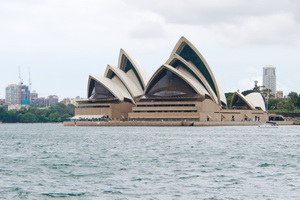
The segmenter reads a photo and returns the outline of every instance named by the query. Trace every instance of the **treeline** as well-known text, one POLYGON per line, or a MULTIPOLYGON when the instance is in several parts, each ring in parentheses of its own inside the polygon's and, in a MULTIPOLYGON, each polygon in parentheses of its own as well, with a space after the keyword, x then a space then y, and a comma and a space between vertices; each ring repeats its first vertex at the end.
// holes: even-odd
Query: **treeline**
POLYGON ((271 98, 267 101, 266 102, 268 110, 272 111, 273 110, 281 112, 299 112, 300 104, 300 99, 299 94, 298 94, 295 92, 290 92, 287 96, 287 98, 280 99, 276 98, 271 98))
POLYGON ((55 105, 52 105, 48 108, 41 108, 33 106, 29 106, 28 108, 22 108, 19 110, 10 110, 8 111, 6 107, 2 106, 0 106, 0 122, 7 123, 37 123, 58 122, 62 122, 68 120, 69 120, 70 117, 74 116, 75 110, 75 106, 71 104, 67 105, 66 105, 62 103, 59 103, 55 105))

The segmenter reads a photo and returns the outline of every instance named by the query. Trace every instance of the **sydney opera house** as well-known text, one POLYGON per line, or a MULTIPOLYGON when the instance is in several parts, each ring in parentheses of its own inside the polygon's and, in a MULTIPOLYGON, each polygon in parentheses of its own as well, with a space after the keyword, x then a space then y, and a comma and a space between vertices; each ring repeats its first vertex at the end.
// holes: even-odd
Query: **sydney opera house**
POLYGON ((149 78, 141 66, 125 51, 121 48, 117 67, 108 65, 103 76, 90 75, 88 80, 87 95, 88 98, 78 102, 74 119, 79 119, 84 120, 91 119, 98 119, 142 121, 239 121, 266 120, 267 116, 264 101, 260 93, 252 93, 245 96, 239 93, 234 93, 231 103, 227 105, 226 98, 211 69, 203 57, 193 44, 183 37, 181 37, 175 46, 165 64, 159 67, 149 80, 149 78))

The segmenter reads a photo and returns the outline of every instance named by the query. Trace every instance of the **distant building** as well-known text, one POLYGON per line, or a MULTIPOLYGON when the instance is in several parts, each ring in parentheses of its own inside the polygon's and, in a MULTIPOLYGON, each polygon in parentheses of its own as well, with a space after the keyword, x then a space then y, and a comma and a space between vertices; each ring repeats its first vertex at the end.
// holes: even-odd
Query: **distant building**
POLYGON ((276 98, 283 98, 284 96, 283 95, 283 91, 277 91, 276 94, 276 98))
POLYGON ((22 107, 22 105, 18 104, 9 104, 8 106, 8 110, 20 110, 22 107))
POLYGON ((6 102, 8 105, 13 104, 25 105, 29 105, 30 103, 30 93, 29 88, 27 85, 17 84, 11 84, 6 87, 6 102))
POLYGON ((20 85, 15 84, 11 84, 6 87, 6 102, 8 105, 13 104, 21 104, 20 91, 20 85))
POLYGON ((4 105, 5 103, 5 99, 0 99, 0 105, 4 105))
POLYGON ((78 106, 77 100, 78 101, 82 100, 83 99, 79 97, 81 96, 76 96, 76 97, 71 99, 71 104, 75 105, 73 106, 78 106))
POLYGON ((43 97, 32 97, 31 100, 31 105, 39 106, 43 105, 46 106, 46 99, 43 97))
POLYGON ((54 105, 58 103, 58 96, 54 95, 49 95, 46 100, 46 105, 49 106, 54 105))
POLYGON ((30 94, 30 99, 37 98, 38 98, 38 94, 34 89, 30 94))
POLYGON ((71 104, 71 100, 69 98, 65 98, 60 102, 66 105, 71 104))
POLYGON ((274 96, 276 95, 276 68, 270 65, 266 65, 268 66, 263 67, 263 84, 265 87, 265 89, 269 89, 270 90, 270 94, 274 96))
POLYGON ((21 105, 30 105, 30 91, 28 86, 26 85, 19 85, 20 89, 20 95, 21 105))

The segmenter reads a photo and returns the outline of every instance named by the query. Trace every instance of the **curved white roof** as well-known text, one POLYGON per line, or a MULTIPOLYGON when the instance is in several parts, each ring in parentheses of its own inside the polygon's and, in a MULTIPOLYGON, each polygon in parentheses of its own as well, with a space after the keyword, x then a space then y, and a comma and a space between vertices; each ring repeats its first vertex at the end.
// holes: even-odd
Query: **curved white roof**
POLYGON ((138 88, 139 83, 133 81, 125 72, 118 68, 108 65, 106 69, 105 74, 104 76, 110 79, 112 79, 114 74, 120 79, 123 85, 124 85, 131 95, 133 97, 139 96, 143 94, 143 91, 141 87, 139 87, 138 88), (137 83, 138 85, 136 85, 137 83))
POLYGON ((251 101, 247 101, 249 100, 242 94, 238 92, 235 92, 232 97, 231 103, 230 107, 234 106, 232 105, 234 98, 238 97, 242 99, 250 108, 251 109, 253 109, 254 111, 255 107, 251 101))
MULTIPOLYGON (((215 78, 209 66, 204 58, 198 50, 194 47, 192 43, 188 41, 185 37, 181 37, 174 48, 171 54, 171 56, 175 54, 181 55, 180 54, 186 45, 188 45, 195 53, 199 58, 205 67, 205 71, 207 71, 208 75, 205 76, 205 78, 210 85, 213 90, 214 87, 216 91, 215 94, 218 98, 218 104, 219 102, 220 106, 222 101, 225 105, 226 103, 226 101, 225 94, 222 94, 218 84, 217 83, 215 78), (210 83, 211 82, 213 83, 210 83)), ((199 66, 196 66, 199 71, 203 74, 199 66)))
MULTIPOLYGON (((195 78, 200 80, 210 95, 213 101, 215 101, 215 103, 218 103, 218 99, 215 93, 212 89, 211 87, 203 75, 197 68, 193 63, 187 61, 179 55, 175 53, 167 60, 166 64, 170 65, 172 66, 172 62, 173 63, 177 60, 178 60, 188 67, 194 74, 191 75, 195 76, 193 75, 197 76, 195 78)), ((175 66, 173 66, 173 67, 177 67, 175 66)))
POLYGON ((88 92, 90 86, 91 80, 94 80, 100 83, 101 84, 108 90, 117 98, 120 100, 118 101, 124 101, 124 98, 130 99, 132 102, 133 100, 131 96, 127 90, 125 90, 121 87, 115 83, 115 82, 108 78, 100 76, 92 76, 90 75, 88 83, 88 92))
POLYGON ((246 99, 254 105, 254 107, 259 108, 264 111, 266 111, 265 103, 263 98, 261 94, 258 92, 254 92, 252 93, 251 93, 245 96, 246 99))
POLYGON ((120 51, 118 64, 118 68, 119 68, 126 73, 128 73, 125 68, 126 60, 127 60, 132 64, 133 70, 137 73, 134 73, 136 77, 136 81, 138 81, 137 85, 138 84, 140 84, 142 88, 143 89, 144 89, 148 81, 148 77, 146 73, 143 68, 139 65, 137 61, 130 56, 129 55, 124 49, 121 49, 120 51))
POLYGON ((210 96, 206 89, 203 86, 197 79, 189 74, 187 74, 187 71, 179 70, 178 70, 171 66, 164 64, 166 65, 162 65, 153 75, 149 81, 145 89, 145 92, 147 92, 148 88, 151 84, 152 82, 159 73, 161 71, 164 69, 168 70, 175 74, 181 78, 194 89, 197 93, 202 95, 206 95, 210 96))

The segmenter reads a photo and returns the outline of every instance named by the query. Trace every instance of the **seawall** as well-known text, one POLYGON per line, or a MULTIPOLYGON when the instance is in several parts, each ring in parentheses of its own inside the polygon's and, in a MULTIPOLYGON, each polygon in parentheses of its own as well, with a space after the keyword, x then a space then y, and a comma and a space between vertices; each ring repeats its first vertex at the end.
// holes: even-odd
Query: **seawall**
MULTIPOLYGON (((200 122, 180 121, 181 122, 173 121, 110 121, 106 122, 86 121, 79 121, 75 122, 68 121, 64 122, 64 126, 257 126, 263 124, 258 122, 243 121, 239 122, 235 121, 219 121, 221 122, 213 121, 200 122)), ((294 121, 280 121, 282 122, 277 122, 278 125, 294 125, 294 121)))

